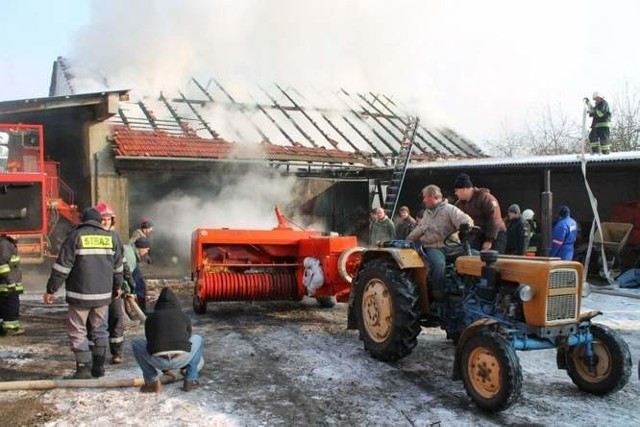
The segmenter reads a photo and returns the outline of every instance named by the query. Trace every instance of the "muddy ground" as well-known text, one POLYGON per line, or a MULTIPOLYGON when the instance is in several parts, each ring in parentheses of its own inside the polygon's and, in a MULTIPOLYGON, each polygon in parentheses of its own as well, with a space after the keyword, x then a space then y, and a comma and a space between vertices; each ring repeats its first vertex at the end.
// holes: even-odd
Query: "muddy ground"
MULTIPOLYGON (((636 401, 640 392, 635 366, 640 350, 640 299, 591 294, 584 302, 589 308, 600 308, 607 313, 600 321, 617 329, 629 344, 634 360, 634 373, 630 382, 621 392, 601 398, 580 392, 564 372, 555 368, 555 351, 519 352, 524 374, 523 396, 514 406, 499 414, 483 414, 468 399, 461 383, 450 380, 454 348, 439 329, 424 329, 412 354, 393 365, 370 359, 355 331, 346 331, 346 306, 340 303, 333 309, 320 309, 310 297, 300 302, 210 303, 206 315, 195 315, 191 307, 191 285, 186 280, 153 280, 150 294, 152 300, 166 284, 178 292, 184 308, 193 319, 194 331, 204 337, 206 365, 201 373, 202 388, 189 393, 181 391, 178 384, 167 384, 160 395, 142 395, 135 387, 110 389, 67 389, 0 392, 0 404, 3 408, 1 425, 42 425, 63 426, 102 425, 283 425, 377 425, 410 426, 447 425, 637 425, 640 419, 636 401)), ((58 379, 73 372, 74 364, 67 343, 65 324, 66 311, 61 292, 54 306, 45 306, 40 302, 41 291, 30 288, 23 298, 22 316, 27 332, 22 336, 0 338, 0 381, 58 379)), ((130 338, 143 335, 143 326, 129 321, 126 332, 127 341, 124 365, 107 365, 107 378, 133 378, 141 376, 128 344, 130 338)))

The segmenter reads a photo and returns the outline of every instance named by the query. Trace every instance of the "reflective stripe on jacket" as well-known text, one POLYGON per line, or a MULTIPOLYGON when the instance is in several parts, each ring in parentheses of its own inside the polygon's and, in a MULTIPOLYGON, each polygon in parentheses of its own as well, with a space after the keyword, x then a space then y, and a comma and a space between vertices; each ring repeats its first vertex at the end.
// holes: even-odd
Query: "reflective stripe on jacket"
POLYGON ((86 221, 81 224, 70 233, 62 244, 58 257, 53 266, 47 285, 47 293, 55 293, 64 283, 66 287, 66 300, 69 304, 81 307, 94 307, 108 305, 111 301, 114 290, 121 288, 123 277, 123 251, 122 244, 118 236, 114 232, 104 229, 97 221, 86 221))

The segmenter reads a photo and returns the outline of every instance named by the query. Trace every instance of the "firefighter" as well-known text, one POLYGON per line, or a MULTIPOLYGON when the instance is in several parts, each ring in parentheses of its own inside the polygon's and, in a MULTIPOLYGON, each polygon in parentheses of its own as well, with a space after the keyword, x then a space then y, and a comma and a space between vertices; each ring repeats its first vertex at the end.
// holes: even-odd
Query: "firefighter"
POLYGON ((20 259, 18 255, 17 244, 17 240, 3 233, 0 237, 0 318, 2 322, 0 330, 0 334, 4 336, 24 334, 24 330, 19 320, 19 294, 24 292, 22 281, 22 274, 20 268, 20 259))
MULTIPOLYGON (((122 351, 124 340, 124 320, 125 316, 124 299, 124 295, 122 297, 113 299, 109 305, 108 316, 109 347, 112 358, 111 359, 111 364, 119 364, 123 363, 123 358, 122 351)), ((116 215, 109 205, 103 202, 99 202, 94 208, 101 214, 101 225, 107 230, 111 231, 116 239, 120 242, 119 246, 123 248, 123 293, 128 294, 132 293, 135 286, 131 273, 131 269, 127 263, 127 259, 124 255, 124 249, 119 236, 115 231, 115 223, 116 215)))
POLYGON ((587 105, 589 114, 592 118, 591 130, 589 136, 590 145, 592 153, 597 154, 609 154, 610 150, 610 145, 609 141, 610 135, 611 110, 606 100, 597 91, 593 93, 592 98, 596 104, 591 104, 590 100, 585 97, 584 100, 587 105))
POLYGON ((114 238, 114 234, 104 229, 101 224, 102 215, 94 208, 88 208, 83 212, 82 223, 69 233, 62 244, 58 257, 52 268, 43 299, 46 304, 53 303, 55 293, 64 283, 66 287, 66 301, 68 305, 68 333, 71 349, 74 353, 76 364, 76 371, 71 379, 90 379, 104 376, 104 365, 109 337, 107 326, 108 308, 114 296, 120 296, 123 280, 123 272, 122 249, 119 239, 114 238), (94 347, 90 347, 89 336, 94 347))

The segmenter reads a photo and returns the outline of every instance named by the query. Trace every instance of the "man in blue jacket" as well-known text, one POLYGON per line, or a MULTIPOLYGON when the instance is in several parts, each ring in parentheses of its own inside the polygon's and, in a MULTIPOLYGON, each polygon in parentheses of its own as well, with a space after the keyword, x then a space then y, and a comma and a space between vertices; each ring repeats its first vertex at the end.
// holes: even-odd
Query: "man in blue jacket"
POLYGON ((76 371, 72 379, 87 379, 104 376, 104 365, 109 336, 107 328, 108 308, 114 296, 121 293, 123 282, 123 251, 119 239, 115 238, 113 233, 102 226, 100 212, 93 208, 88 208, 83 212, 82 223, 69 233, 62 245, 57 259, 52 268, 43 299, 47 305, 53 302, 55 293, 64 283, 66 287, 66 301, 68 305, 68 330, 70 345, 76 360, 76 371), (91 348, 89 338, 93 344, 91 348))
POLYGON ((574 245, 577 238, 577 224, 575 220, 570 217, 570 209, 564 205, 560 207, 558 214, 560 219, 553 228, 552 239, 552 246, 550 252, 550 257, 559 257, 564 260, 572 260, 574 253, 574 245))

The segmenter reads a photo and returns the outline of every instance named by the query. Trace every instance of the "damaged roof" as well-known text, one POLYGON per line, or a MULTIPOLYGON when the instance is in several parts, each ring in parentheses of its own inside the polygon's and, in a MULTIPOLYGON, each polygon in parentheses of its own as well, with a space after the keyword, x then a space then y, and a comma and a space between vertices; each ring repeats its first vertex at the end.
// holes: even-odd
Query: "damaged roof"
MULTIPOLYGON (((267 156, 280 156, 296 159, 302 156, 318 161, 367 163, 374 159, 379 159, 386 163, 397 156, 408 129, 410 116, 408 109, 398 100, 386 95, 371 92, 355 93, 343 89, 327 92, 311 90, 304 94, 294 88, 277 85, 249 87, 224 84, 213 78, 205 82, 192 78, 184 89, 170 95, 162 92, 155 98, 121 102, 117 114, 111 120, 118 135, 114 137, 117 157, 148 156, 144 153, 155 153, 153 157, 180 157, 205 156, 217 158, 233 151, 222 147, 249 142, 264 148, 267 156), (213 147, 204 147, 209 142, 213 147)), ((416 132, 411 160, 416 161, 486 157, 480 148, 467 139, 447 128, 432 128, 421 123, 416 132)), ((64 58, 59 57, 54 64, 50 95, 59 91, 75 93, 85 77, 70 67, 64 58)), ((99 83, 107 84, 103 78, 99 83)))

